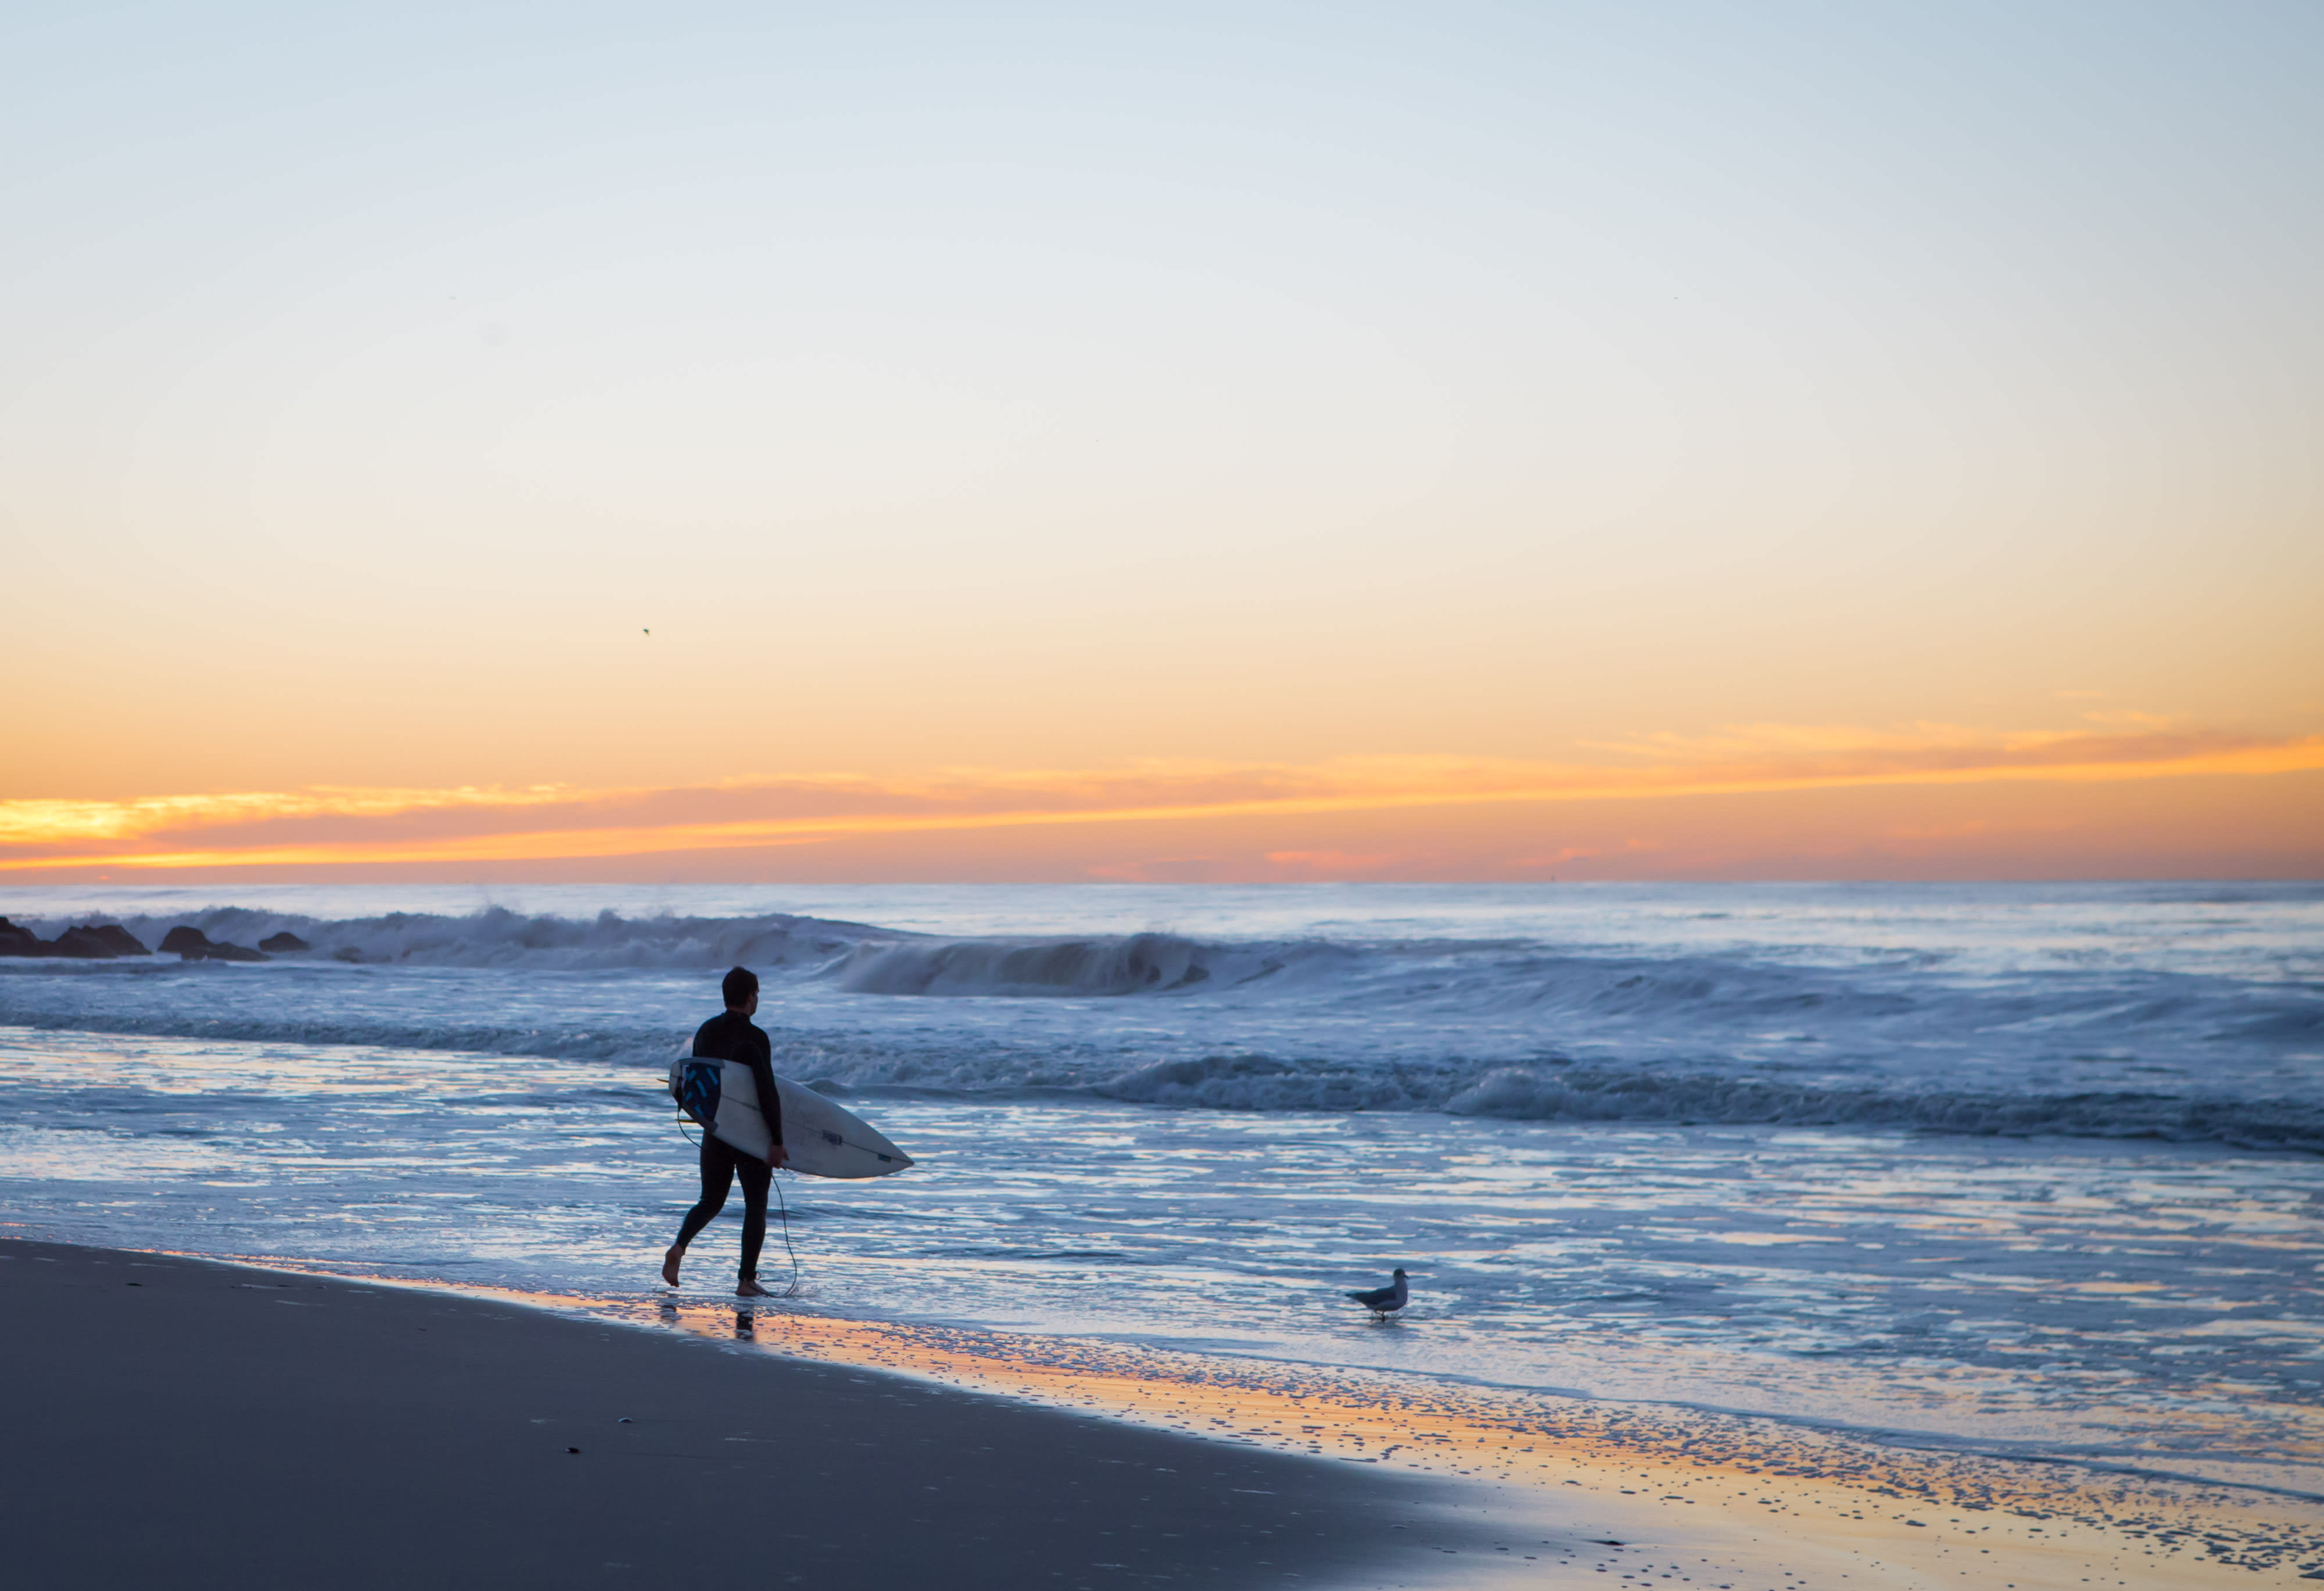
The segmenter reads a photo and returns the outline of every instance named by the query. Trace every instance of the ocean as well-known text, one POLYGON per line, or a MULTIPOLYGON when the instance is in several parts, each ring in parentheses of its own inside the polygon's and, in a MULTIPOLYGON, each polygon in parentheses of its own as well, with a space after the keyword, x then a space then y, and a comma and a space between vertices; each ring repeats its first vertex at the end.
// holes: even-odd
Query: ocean
MULTIPOLYGON (((179 923, 242 945, 289 930, 313 950, 259 963, 0 958, 0 1231, 615 1300, 641 1300, 696 1185, 663 1075, 733 964, 759 971, 778 1070, 843 1099, 918 1159, 909 1173, 869 1183, 782 1179, 805 1310, 1142 1345, 1295 1365, 1762 1415, 1915 1444, 2324 1492, 2324 886, 2310 884, 1249 886, 379 886, 0 889, 0 912, 48 936, 90 919, 121 922, 150 947, 179 923), (1411 1271, 1412 1307, 1383 1327, 1340 1295, 1411 1271)), ((688 1260, 690 1288, 729 1287, 739 1196, 688 1260)), ((761 1273, 780 1290, 793 1264, 777 1228, 761 1273)))

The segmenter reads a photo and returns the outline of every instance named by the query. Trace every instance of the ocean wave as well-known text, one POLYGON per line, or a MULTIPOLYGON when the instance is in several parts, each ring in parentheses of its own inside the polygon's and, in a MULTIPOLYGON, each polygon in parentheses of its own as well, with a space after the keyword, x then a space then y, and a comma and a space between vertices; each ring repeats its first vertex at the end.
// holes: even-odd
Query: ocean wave
MULTIPOLYGON (((175 930, 188 927, 219 943, 252 946, 287 932, 309 947, 272 957, 367 966, 556 971, 712 970, 737 965, 792 976, 827 977, 850 993, 927 997, 1117 997, 1236 985, 1306 967, 1314 971, 1361 955, 1359 948, 1303 943, 1221 944, 1162 932, 1066 937, 939 938, 852 922, 780 913, 733 918, 625 917, 608 910, 589 920, 521 914, 496 907, 460 918, 416 912, 336 920, 233 906, 189 912, 109 919, 151 947, 175 930)), ((84 920, 32 918, 26 925, 49 938, 84 920)))
MULTIPOLYGON (((232 906, 122 919, 120 924, 149 946, 182 926, 218 942, 248 946, 289 932, 311 948, 281 959, 378 967, 553 972, 715 971, 741 964, 780 982, 817 984, 849 994, 913 999, 1120 999, 1293 1001, 1456 1020, 1504 1020, 1579 1034, 1653 1031, 1725 1044, 1738 1035, 1784 1031, 1894 1042, 1967 1032, 2102 1047, 2168 1032, 2175 1045, 2217 1041, 2310 1053, 2324 1037, 2324 986, 2294 979, 2264 980, 2040 963, 2001 974, 1970 972, 1930 954, 1877 950, 1805 959, 1773 945, 1748 953, 1663 952, 1513 939, 1207 939, 1166 931, 1070 936, 936 936, 788 913, 724 917, 528 916, 496 907, 462 917, 412 912, 332 920, 232 906)), ((48 976, 94 974, 157 963, 0 959, 0 972, 48 976)), ((53 917, 30 925, 51 938, 75 920, 53 917)))
POLYGON ((1205 956, 1209 948, 1176 936, 1151 931, 1129 936, 1018 941, 1001 939, 858 944, 835 976, 850 993, 899 995, 1069 995, 1108 996, 1174 992, 1208 982, 1213 975, 1205 956))
MULTIPOLYGON (((1868 951, 1851 960, 1803 960, 1772 946, 1757 954, 1648 953, 1514 940, 1204 939, 1161 930, 1117 935, 940 937, 792 914, 723 918, 527 917, 498 908, 464 917, 397 913, 337 921, 222 907, 182 917, 128 918, 124 925, 150 944, 182 924, 221 942, 247 944, 289 931, 312 947, 270 967, 183 967, 169 957, 104 962, 0 958, 0 1022, 73 1008, 103 1031, 106 1013, 133 1013, 171 1032, 180 1018, 265 1029, 274 1011, 333 1005, 334 963, 367 968, 475 969, 515 976, 501 1004, 540 1004, 524 974, 710 973, 739 964, 762 972, 771 1008, 789 997, 854 1001, 864 1022, 890 1002, 1165 1002, 1181 1009, 1167 1020, 1226 1050, 1273 1029, 1255 1048, 1277 1054, 1301 1048, 1301 1036, 1370 1051, 1470 1048, 1507 1065, 1554 1052, 1583 1059, 1739 1060, 1764 1068, 1784 1054, 1886 1071, 1955 1058, 1955 1064, 2024 1068, 2068 1059, 2203 1074, 2231 1056, 2241 1068, 2306 1073, 2324 1057, 2324 986, 2310 982, 2048 965, 1969 974, 1936 957, 1868 951), (300 994, 266 982, 284 970, 316 982, 300 994), (124 972, 145 988, 104 992, 124 972)), ((510 1041, 491 1014, 438 990, 454 1048, 503 1050, 510 1041)), ((406 1047, 438 1047, 432 1028, 413 1024, 374 1041, 406 1047)), ((1084 1038, 1102 1043, 1107 1022, 1093 1012, 1081 1020, 1084 1038)), ((936 1017, 933 1024, 973 1027, 983 1019, 936 1017)), ((524 1047, 559 1043, 552 1027, 524 1047)), ((317 1033, 316 1042, 374 1041, 317 1033)))
MULTIPOLYGON (((192 927, 217 942, 253 946, 281 932, 293 934, 311 948, 278 959, 326 959, 357 965, 553 970, 710 969, 738 965, 777 969, 823 967, 867 942, 909 937, 867 925, 779 913, 733 918, 624 917, 608 909, 589 919, 521 914, 497 907, 464 916, 395 912, 370 918, 331 920, 237 907, 216 907, 195 911, 112 919, 143 942, 154 947, 175 927, 192 927)), ((32 919, 27 924, 49 938, 81 918, 32 919)))
MULTIPOLYGON (((859 942, 830 974, 849 993, 932 997, 1095 998, 1217 993, 1265 984, 1271 992, 1311 989, 1339 977, 1354 977, 1397 958, 1401 948, 1300 940, 1217 943, 1158 931, 1078 937, 920 939, 859 942)), ((1458 954, 1469 946, 1432 948, 1458 954)))
POLYGON ((1253 1054, 1150 1064, 1090 1089, 1100 1096, 1163 1105, 1258 1111, 1432 1111, 1531 1122, 1864 1127, 1978 1136, 2141 1137, 2324 1153, 2324 1107, 2303 1102, 2118 1091, 2049 1095, 1797 1085, 1705 1070, 1611 1067, 1484 1068, 1405 1066, 1373 1070, 1302 1065, 1253 1054))
POLYGON ((557 1027, 501 1027, 456 1023, 403 1023, 312 1017, 272 1018, 235 1015, 115 1013, 98 1010, 66 1013, 11 1011, 0 1005, 0 1023, 42 1031, 77 1031, 134 1038, 307 1048, 334 1047, 491 1055, 520 1059, 550 1059, 666 1068, 675 1046, 690 1037, 690 1032, 667 1027, 603 1028, 583 1031, 557 1027))
POLYGON ((327 920, 228 907, 122 920, 146 944, 181 924, 227 944, 293 933, 312 949, 267 965, 0 959, 0 1024, 166 1039, 471 1053, 659 1068, 704 1013, 724 967, 753 966, 768 982, 761 1023, 775 1034, 788 1075, 845 1088, 988 1096, 1084 1096, 1162 1105, 1259 1111, 1436 1111, 1525 1120, 1849 1125, 1963 1133, 2135 1135, 2304 1150, 2324 1142, 2324 985, 2292 978, 2156 970, 2034 951, 1971 967, 1936 951, 1763 943, 1730 950, 1556 944, 1545 939, 1204 938, 1176 932, 938 936, 785 912, 729 917, 398 913, 327 920))
POLYGON ((1658 1121, 1684 1124, 1868 1127, 1979 1136, 2052 1136, 2160 1139, 2324 1153, 2324 1108, 2308 1102, 2126 1091, 2095 1091, 2063 1095, 1794 1086, 1757 1078, 1596 1069, 1558 1073, 1505 1068, 1492 1071, 1442 1103, 1446 1113, 1539 1122, 1658 1121))
MULTIPOLYGON (((2119 1089, 2058 1093, 1802 1082, 1700 1067, 1594 1065, 1553 1062, 1515 1067, 1455 1059, 1355 1065, 1240 1052, 1131 1063, 1101 1052, 1035 1052, 958 1040, 912 1045, 873 1037, 790 1032, 772 1024, 779 1070, 835 1095, 898 1094, 990 1099, 1082 1097, 1169 1108, 1321 1114, 1434 1112, 1538 1123, 1828 1127, 1999 1137, 2142 1138, 2324 1154, 2324 1105, 2310 1101, 2119 1089)), ((183 1020, 94 1013, 42 1018, 0 1013, 14 1026, 172 1040, 444 1051, 609 1065, 657 1082, 686 1032, 669 1027, 558 1029, 240 1019, 183 1020)))

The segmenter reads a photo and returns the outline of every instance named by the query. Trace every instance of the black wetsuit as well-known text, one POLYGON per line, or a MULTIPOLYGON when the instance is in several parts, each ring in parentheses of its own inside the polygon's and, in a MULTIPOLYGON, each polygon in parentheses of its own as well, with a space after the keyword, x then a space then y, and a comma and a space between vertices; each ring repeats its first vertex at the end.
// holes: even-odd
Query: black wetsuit
MULTIPOLYGON (((739 1174, 746 1200, 739 1277, 753 1281, 764 1235, 772 1170, 770 1163, 741 1151, 706 1130, 700 1149, 701 1199, 686 1216, 676 1246, 683 1250, 723 1208, 734 1179, 739 1174)), ((771 1141, 779 1145, 783 1136, 779 1096, 771 1067, 771 1048, 767 1035, 741 1013, 730 1010, 704 1023, 696 1035, 692 1054, 699 1059, 742 1061, 749 1065, 771 1141)))

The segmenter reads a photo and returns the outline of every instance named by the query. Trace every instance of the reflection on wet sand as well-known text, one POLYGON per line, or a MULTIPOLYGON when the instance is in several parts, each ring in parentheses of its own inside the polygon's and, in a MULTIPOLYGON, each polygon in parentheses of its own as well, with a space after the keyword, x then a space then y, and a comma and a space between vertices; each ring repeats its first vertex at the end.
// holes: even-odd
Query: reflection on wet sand
POLYGON ((885 1372, 1204 1437, 1348 1462, 1392 1465, 1462 1480, 1480 1490, 1489 1514, 1531 1530, 1537 1559, 1637 1571, 1657 1551, 1674 1561, 1650 1567, 1673 1577, 1767 1574, 1838 1585, 2013 1582, 2019 1590, 2092 1584, 2163 1590, 2203 1583, 2287 1585, 2324 1566, 2324 1503, 2308 1497, 1954 1451, 1915 1449, 1747 1416, 1561 1397, 1392 1374, 1220 1357, 1093 1340, 830 1318, 783 1304, 601 1299, 462 1287, 459 1291, 751 1346, 762 1352, 885 1372))

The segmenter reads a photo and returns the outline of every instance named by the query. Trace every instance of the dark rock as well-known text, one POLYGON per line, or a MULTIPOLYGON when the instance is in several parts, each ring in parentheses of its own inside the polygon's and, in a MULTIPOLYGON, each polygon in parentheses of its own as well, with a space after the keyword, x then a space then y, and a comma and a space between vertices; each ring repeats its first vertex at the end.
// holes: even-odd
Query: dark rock
POLYGON ((102 939, 84 928, 69 927, 43 950, 45 954, 54 957, 91 959, 115 959, 119 953, 102 939))
POLYGON ((120 924, 89 924, 81 930, 93 936, 121 956, 147 956, 152 952, 120 924))
POLYGON ((6 917, 0 917, 0 956, 35 957, 47 954, 47 947, 34 933, 11 922, 6 917))
POLYGON ((212 943, 201 930, 187 925, 180 925, 170 930, 161 942, 160 950, 163 954, 175 953, 188 959, 199 959, 207 953, 212 943))
POLYGON ((171 930, 161 941, 161 949, 163 953, 176 953, 186 961, 210 960, 246 962, 263 961, 270 957, 259 950, 245 947, 213 941, 198 930, 187 925, 180 925, 171 930))
POLYGON ((313 948, 310 945, 294 934, 287 931, 280 931, 260 941, 257 949, 271 955, 306 953, 313 948))

